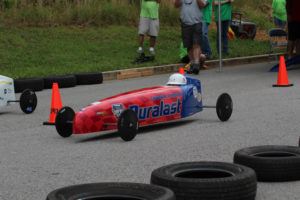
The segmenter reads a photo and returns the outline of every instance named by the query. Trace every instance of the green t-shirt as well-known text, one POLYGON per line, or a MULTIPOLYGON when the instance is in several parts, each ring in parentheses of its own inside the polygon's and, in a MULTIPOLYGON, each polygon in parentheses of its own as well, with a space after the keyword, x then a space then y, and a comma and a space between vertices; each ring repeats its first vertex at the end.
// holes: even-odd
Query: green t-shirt
POLYGON ((148 1, 142 0, 142 3, 140 16, 145 18, 158 19, 159 15, 159 3, 158 3, 155 1, 148 1))
POLYGON ((287 20, 286 5, 286 0, 273 0, 272 6, 273 10, 273 16, 280 20, 285 21, 287 20))
POLYGON ((211 23, 212 15, 212 9, 213 11, 212 6, 212 0, 207 0, 208 4, 206 7, 202 8, 203 20, 203 22, 205 22, 209 24, 211 23))
MULTIPOLYGON (((221 21, 231 20, 231 3, 226 3, 222 5, 221 6, 221 21)), ((218 5, 215 5, 215 21, 219 21, 219 12, 218 5)), ((227 1, 225 0, 221 0, 221 2, 223 1, 227 1)))

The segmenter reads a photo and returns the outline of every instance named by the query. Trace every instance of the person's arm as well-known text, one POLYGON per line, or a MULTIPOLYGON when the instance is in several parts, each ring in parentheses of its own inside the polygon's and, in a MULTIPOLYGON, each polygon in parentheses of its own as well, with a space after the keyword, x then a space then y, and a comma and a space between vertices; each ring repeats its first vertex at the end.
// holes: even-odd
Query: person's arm
POLYGON ((271 10, 270 14, 271 18, 273 17, 273 13, 274 11, 272 7, 271 10))
MULTIPOLYGON (((221 5, 228 3, 231 3, 235 1, 233 0, 227 0, 225 1, 221 1, 221 5)), ((214 5, 218 5, 218 2, 220 1, 214 1, 214 5)))
POLYGON ((181 5, 181 0, 175 0, 174 2, 175 8, 179 8, 181 5))

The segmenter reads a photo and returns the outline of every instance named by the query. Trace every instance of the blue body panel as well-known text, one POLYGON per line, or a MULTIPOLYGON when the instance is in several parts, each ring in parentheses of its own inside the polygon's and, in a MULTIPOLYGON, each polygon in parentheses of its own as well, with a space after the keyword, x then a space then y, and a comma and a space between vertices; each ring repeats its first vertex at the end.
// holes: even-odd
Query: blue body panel
POLYGON ((183 103, 182 107, 181 118, 184 118, 194 114, 203 110, 202 105, 201 83, 198 79, 186 75, 185 76, 187 80, 187 84, 180 87, 182 91, 183 97, 183 103))

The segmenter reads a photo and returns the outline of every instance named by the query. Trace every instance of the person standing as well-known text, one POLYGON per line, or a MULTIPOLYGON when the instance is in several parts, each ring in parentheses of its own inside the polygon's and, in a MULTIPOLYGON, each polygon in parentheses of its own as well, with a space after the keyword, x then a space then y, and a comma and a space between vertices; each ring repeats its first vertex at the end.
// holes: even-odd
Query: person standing
POLYGON ((202 31, 203 33, 201 45, 201 49, 202 53, 206 56, 207 59, 211 58, 212 54, 212 48, 211 50, 209 39, 207 33, 208 35, 208 30, 210 23, 211 25, 212 15, 212 9, 213 11, 212 4, 212 0, 207 0, 204 8, 202 8, 203 16, 203 20, 202 31))
POLYGON ((299 10, 300 6, 300 1, 298 0, 286 0, 287 19, 288 23, 288 49, 287 47, 288 53, 288 58, 292 58, 293 54, 294 47, 296 46, 296 55, 299 56, 300 56, 300 14, 299 10))
POLYGON ((140 16, 139 29, 138 34, 139 32, 139 46, 137 51, 138 53, 142 53, 143 51, 143 47, 144 37, 147 33, 150 37, 150 54, 154 55, 155 53, 154 49, 156 40, 157 35, 158 37, 159 27, 159 5, 161 1, 162 0, 142 0, 142 3, 140 16))
POLYGON ((278 28, 285 29, 287 17, 286 8, 286 0, 273 0, 272 4, 271 15, 274 19, 275 27, 278 28))
MULTIPOLYGON (((225 55, 229 55, 228 46, 228 34, 229 28, 231 21, 231 3, 235 1, 233 0, 220 0, 221 8, 221 36, 222 50, 225 55)), ((215 0, 214 0, 215 10, 215 19, 217 27, 217 44, 218 54, 219 52, 219 25, 218 27, 219 19, 219 10, 218 5, 219 1, 215 0)))
POLYGON ((181 7, 180 15, 181 25, 181 32, 183 44, 184 48, 187 48, 189 57, 191 61, 191 66, 190 71, 193 73, 198 74, 200 69, 200 63, 199 63, 201 51, 200 46, 200 44, 202 40, 202 13, 201 8, 203 8, 205 4, 206 0, 175 0, 174 4, 176 8, 180 8, 181 7))

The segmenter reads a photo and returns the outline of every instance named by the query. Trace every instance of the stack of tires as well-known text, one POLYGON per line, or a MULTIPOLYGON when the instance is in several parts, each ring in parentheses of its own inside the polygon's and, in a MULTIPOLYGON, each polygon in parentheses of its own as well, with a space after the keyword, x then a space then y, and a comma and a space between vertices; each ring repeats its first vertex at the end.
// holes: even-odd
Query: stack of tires
POLYGON ((71 186, 55 190, 48 194, 47 200, 65 200, 63 199, 74 200, 84 199, 93 200, 122 200, 174 200, 196 200, 200 199, 211 200, 255 200, 257 189, 257 181, 270 182, 276 182, 300 180, 300 148, 295 146, 285 146, 267 145, 265 146, 259 146, 243 148, 235 152, 234 157, 234 163, 218 162, 204 162, 206 161, 176 163, 160 167, 152 171, 150 184, 132 183, 96 183, 71 186))
POLYGON ((87 199, 92 200, 108 200, 106 199, 115 200, 151 200, 168 200, 175 199, 179 200, 183 199, 188 200, 204 199, 209 200, 255 200, 257 184, 255 172, 250 168, 237 164, 217 162, 187 162, 185 163, 180 163, 164 166, 153 171, 151 177, 151 184, 129 183, 96 183, 70 186, 53 191, 47 196, 47 200, 62 200, 66 199, 71 200, 87 199))
POLYGON ((14 80, 14 84, 15 92, 18 93, 23 91, 24 89, 29 88, 33 90, 34 91, 40 91, 44 89, 51 89, 54 82, 58 83, 59 88, 63 88, 74 87, 77 85, 99 84, 103 83, 103 76, 101 72, 88 72, 84 73, 80 73, 67 75, 59 76, 51 76, 39 78, 32 78, 16 79, 14 80))
POLYGON ((265 182, 276 182, 291 181, 300 180, 300 148, 295 146, 268 145, 263 146, 257 146, 245 148, 239 150, 235 152, 234 157, 234 163, 240 164, 251 168, 255 170, 257 177, 258 181, 265 182))

